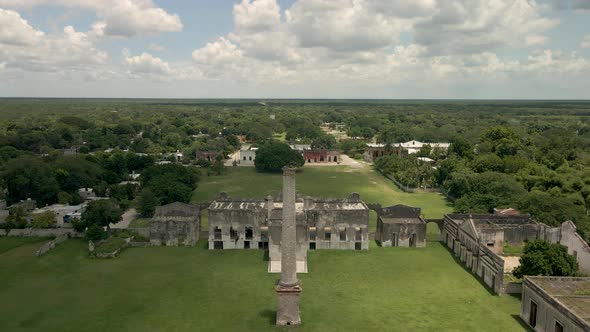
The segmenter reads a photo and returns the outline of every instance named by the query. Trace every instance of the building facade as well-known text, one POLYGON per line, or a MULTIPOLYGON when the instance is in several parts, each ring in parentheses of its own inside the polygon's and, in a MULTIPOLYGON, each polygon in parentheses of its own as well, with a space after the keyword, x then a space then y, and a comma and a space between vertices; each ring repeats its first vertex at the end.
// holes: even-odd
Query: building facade
POLYGON ((535 331, 542 332, 586 332, 590 331, 590 278, 558 277, 525 277, 523 283, 523 288, 520 317, 531 328, 535 331))
POLYGON ((303 150, 303 155, 305 162, 309 164, 314 163, 337 163, 341 161, 340 152, 335 150, 316 149, 303 150))
POLYGON ((426 247, 426 223, 420 215, 422 209, 403 205, 396 205, 381 209, 378 214, 377 224, 376 239, 382 247, 426 247))
POLYGON ((154 245, 179 246, 177 245, 193 246, 197 243, 200 233, 200 211, 199 207, 182 203, 177 202, 166 205, 157 207, 150 223, 150 243, 154 245))
POLYGON ((259 148, 249 147, 251 148, 240 150, 239 153, 239 158, 237 162, 242 165, 254 165, 255 163, 256 156, 256 152, 259 148))
POLYGON ((523 246, 526 241, 543 238, 545 227, 531 219, 529 215, 519 215, 515 216, 505 215, 480 215, 450 214, 444 216, 442 234, 443 241, 467 268, 482 279, 495 293, 503 293, 504 260, 500 255, 503 251, 504 244, 515 246, 523 246))
MULTIPOLYGON (((296 202, 297 242, 303 247, 298 250, 301 254, 307 250, 330 249, 368 250, 369 246, 368 224, 369 218, 369 210, 358 194, 353 193, 348 198, 340 199, 302 198, 298 196, 296 202)), ((209 223, 209 249, 267 249, 279 245, 282 213, 282 198, 269 196, 265 199, 232 199, 226 193, 221 193, 216 200, 211 203, 208 209, 209 223)))

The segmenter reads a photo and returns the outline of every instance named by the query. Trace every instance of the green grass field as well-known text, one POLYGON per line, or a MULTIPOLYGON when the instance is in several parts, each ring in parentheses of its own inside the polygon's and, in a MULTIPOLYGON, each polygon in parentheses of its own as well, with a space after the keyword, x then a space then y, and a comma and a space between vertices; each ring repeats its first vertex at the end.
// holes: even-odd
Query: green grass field
MULTIPOLYGON (((116 259, 107 260, 89 259, 86 255, 86 244, 80 240, 66 241, 41 259, 32 255, 40 243, 31 244, 24 238, 24 244, 0 254, 0 331, 273 331, 276 300, 272 285, 279 276, 266 273, 266 263, 263 251, 209 251, 202 240, 196 248, 172 247, 128 248, 116 259)), ((383 248, 373 245, 367 252, 333 251, 309 252, 309 273, 300 275, 303 287, 301 302, 303 325, 298 331, 525 331, 516 318, 519 312, 519 300, 512 296, 493 296, 468 272, 461 267, 441 244, 431 241, 426 248, 383 248)), ((15 239, 0 238, 0 246, 4 246, 15 239)))
MULTIPOLYGON (((127 248, 117 259, 95 260, 87 258, 87 244, 80 240, 69 240, 42 258, 34 257, 33 253, 40 245, 40 240, 17 238, 0 238, 0 331, 196 331, 273 331, 276 305, 273 283, 280 276, 268 274, 264 251, 208 251, 201 240, 196 248, 169 247, 127 248)), ((458 264, 450 253, 439 242, 429 242, 427 248, 382 248, 372 243, 370 251, 314 251, 309 253, 308 264, 310 273, 299 275, 303 285, 301 304, 303 324, 299 331, 525 331, 517 318, 520 306, 518 297, 494 296, 472 275, 458 264)), ((407 194, 402 192, 378 173, 367 169, 352 169, 345 167, 304 168, 297 176, 298 190, 304 195, 331 197, 345 197, 351 192, 359 192, 366 201, 386 205, 402 203, 421 207, 426 218, 439 218, 451 209, 442 196, 434 193, 407 194)), ((195 202, 212 200, 220 190, 237 197, 263 197, 281 190, 281 174, 257 174, 254 168, 229 168, 227 175, 203 177, 193 196, 195 202)), ((430 236, 438 230, 429 223, 430 236)), ((207 227, 205 212, 202 226, 207 227)))
MULTIPOLYGON (((442 218, 443 214, 452 212, 452 208, 443 195, 436 193, 405 193, 398 188, 389 180, 377 172, 369 168, 353 169, 346 166, 326 166, 324 167, 310 167, 304 168, 297 173, 297 186, 299 194, 321 197, 337 198, 346 197, 353 192, 358 192, 363 200, 369 203, 380 203, 383 207, 398 204, 404 204, 422 208, 422 212, 425 218, 442 218)), ((282 186, 282 179, 281 174, 258 173, 253 167, 232 167, 227 169, 227 173, 220 176, 203 176, 193 196, 193 202, 209 201, 215 199, 219 192, 224 191, 233 197, 254 198, 261 198, 280 193, 282 186)), ((376 226, 376 214, 371 210, 370 231, 374 231, 376 226)), ((207 215, 204 211, 201 215, 203 222, 202 229, 206 230, 208 225, 205 219, 207 215)), ((434 224, 429 224, 429 233, 435 233, 439 231, 434 224)))

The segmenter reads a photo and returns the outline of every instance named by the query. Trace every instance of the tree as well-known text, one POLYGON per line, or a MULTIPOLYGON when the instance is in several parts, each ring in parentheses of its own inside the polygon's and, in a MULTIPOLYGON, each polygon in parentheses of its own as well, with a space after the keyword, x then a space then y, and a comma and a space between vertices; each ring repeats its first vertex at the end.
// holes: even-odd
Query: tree
POLYGON ((312 141, 311 146, 312 149, 332 149, 337 145, 336 140, 334 136, 327 134, 322 134, 322 135, 312 141))
POLYGON ((518 278, 525 276, 574 276, 578 274, 578 264, 575 257, 568 254, 567 247, 560 244, 553 244, 546 241, 538 240, 529 242, 525 245, 524 252, 520 259, 520 266, 513 270, 513 274, 518 278))
POLYGON ((59 185, 55 178, 54 171, 45 163, 37 157, 25 155, 17 158, 12 159, 6 163, 3 175, 4 182, 8 191, 7 199, 9 204, 30 198, 36 200, 38 205, 42 206, 55 203, 59 192, 59 185))
POLYGON ((220 175, 223 173, 224 169, 224 164, 223 157, 220 153, 219 155, 217 155, 214 162, 211 167, 214 172, 218 175, 220 175))
POLYGON ((431 145, 427 144, 424 144, 420 149, 417 154, 418 157, 430 157, 431 154, 433 150, 431 145))
POLYGON ((159 200, 161 204, 167 204, 175 202, 189 203, 192 196, 193 190, 189 187, 183 183, 176 181, 173 178, 161 177, 151 182, 147 188, 153 191, 153 192, 159 200))
POLYGON ((272 140, 271 140, 259 148, 256 153, 255 166, 258 171, 273 172, 280 172, 284 166, 301 167, 304 163, 304 159, 301 153, 290 148, 287 144, 272 140))
POLYGON ((139 209, 142 216, 148 218, 153 216, 155 209, 160 203, 158 197, 148 188, 144 188, 139 197, 139 209))
POLYGON ((51 228, 56 225, 55 213, 52 211, 47 211, 45 212, 33 215, 31 227, 34 228, 51 228))
POLYGON ((522 197, 518 205, 519 210, 523 212, 529 213, 537 220, 552 226, 557 226, 564 222, 564 221, 571 220, 575 222, 582 221, 586 216, 586 212, 584 207, 580 205, 576 205, 574 201, 567 197, 556 196, 549 193, 536 190, 533 190, 522 197))
POLYGON ((10 210, 9 215, 6 219, 6 223, 4 224, 4 228, 7 229, 22 229, 26 227, 27 225, 27 217, 26 219, 27 214, 23 208, 22 207, 18 207, 10 210))
POLYGON ((101 227, 106 227, 110 233, 110 224, 118 223, 121 219, 123 212, 116 201, 111 199, 102 199, 100 200, 92 201, 88 204, 81 217, 81 221, 86 227, 90 227, 92 225, 97 225, 101 227))

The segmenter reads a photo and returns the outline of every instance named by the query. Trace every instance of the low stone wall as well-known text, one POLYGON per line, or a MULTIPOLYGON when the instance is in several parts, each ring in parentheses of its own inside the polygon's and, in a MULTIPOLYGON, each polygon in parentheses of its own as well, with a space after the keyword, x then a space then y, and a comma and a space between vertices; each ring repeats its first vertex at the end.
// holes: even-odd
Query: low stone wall
POLYGON ((150 247, 153 245, 149 242, 135 242, 131 241, 130 243, 129 241, 129 247, 150 247))
POLYGON ((7 236, 26 237, 58 237, 63 235, 75 238, 80 238, 84 237, 84 233, 79 233, 72 229, 59 228, 49 229, 39 229, 28 228, 24 229, 12 229, 8 231, 7 236))
POLYGON ((112 252, 96 252, 96 247, 98 244, 99 246, 102 241, 96 245, 92 242, 94 241, 89 241, 89 254, 91 257, 98 258, 114 258, 124 249, 131 246, 130 242, 134 239, 131 237, 124 240, 126 241, 118 248, 112 252))
POLYGON ((0 236, 5 236, 7 235, 7 231, 3 229, 0 229, 0 236))
POLYGON ((57 245, 67 240, 68 239, 68 235, 59 235, 54 239, 44 244, 37 250, 35 255, 38 257, 44 255, 51 250, 57 245))
POLYGON ((523 289, 522 284, 522 282, 508 282, 503 284, 502 294, 522 294, 523 289))

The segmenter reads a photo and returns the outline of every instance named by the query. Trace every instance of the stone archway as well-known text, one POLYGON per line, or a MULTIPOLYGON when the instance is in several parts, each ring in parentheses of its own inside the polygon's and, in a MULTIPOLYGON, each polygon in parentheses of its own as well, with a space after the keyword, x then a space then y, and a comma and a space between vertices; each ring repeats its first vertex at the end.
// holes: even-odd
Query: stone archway
POLYGON ((444 225, 444 220, 442 219, 425 219, 426 224, 427 222, 427 240, 431 241, 435 241, 435 238, 430 238, 428 237, 429 233, 428 232, 429 228, 432 229, 428 225, 434 223, 438 229, 438 236, 436 237, 436 241, 442 241, 442 232, 444 225))

